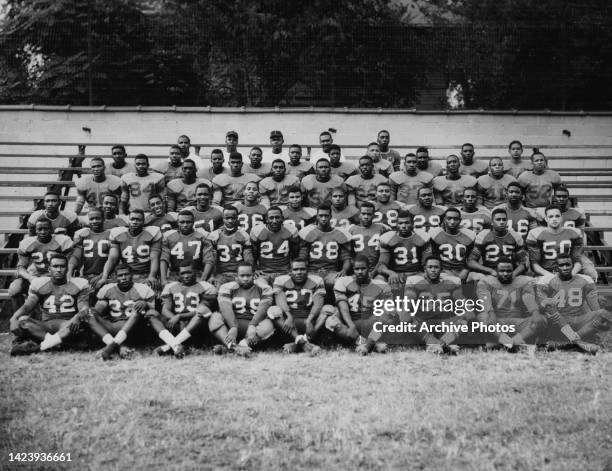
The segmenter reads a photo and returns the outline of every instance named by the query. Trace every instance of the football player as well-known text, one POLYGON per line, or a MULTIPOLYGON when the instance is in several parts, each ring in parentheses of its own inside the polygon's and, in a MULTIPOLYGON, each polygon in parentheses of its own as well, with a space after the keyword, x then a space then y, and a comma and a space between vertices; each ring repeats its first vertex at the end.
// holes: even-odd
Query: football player
POLYGON ((348 229, 348 233, 351 235, 353 251, 357 256, 361 254, 366 256, 372 271, 369 275, 374 278, 380 257, 380 239, 383 234, 391 230, 389 227, 383 224, 373 222, 375 212, 373 203, 365 202, 361 206, 359 212, 359 224, 352 224, 348 229))
POLYGON ((127 173, 131 173, 135 172, 135 167, 131 164, 126 161, 127 155, 124 145, 114 145, 111 149, 111 153, 113 161, 110 166, 110 175, 116 176, 120 178, 127 173))
POLYGON ((389 131, 385 130, 380 130, 377 135, 377 142, 379 147, 379 151, 382 158, 388 161, 392 164, 394 171, 399 171, 401 166, 401 158, 400 154, 396 150, 389 148, 390 139, 390 135, 389 131))
POLYGON ((459 158, 455 155, 449 155, 446 160, 447 164, 447 172, 445 176, 439 176, 434 178, 433 185, 436 203, 447 206, 457 207, 462 204, 463 195, 465 188, 476 187, 477 179, 469 174, 464 174, 460 173, 460 163, 459 158))
POLYGON ((259 203, 260 197, 259 188, 257 182, 253 181, 247 183, 244 188, 244 197, 242 202, 237 202, 233 204, 238 210, 238 228, 249 234, 251 229, 264 223, 267 207, 259 203))
POLYGON ((419 188, 426 187, 431 187, 433 182, 433 176, 427 172, 418 170, 416 155, 412 154, 408 154, 405 158, 404 170, 394 172, 389 176, 389 181, 394 199, 399 201, 408 205, 416 204, 418 200, 417 195, 419 188))
POLYGON ((342 187, 337 187, 332 190, 331 197, 332 218, 330 223, 332 227, 337 227, 347 229, 353 223, 357 222, 359 217, 359 209, 348 205, 346 190, 342 187))
POLYGON ((217 205, 226 204, 243 201, 244 197, 244 189, 247 183, 254 181, 257 182, 261 179, 256 175, 248 173, 243 173, 242 169, 243 165, 243 161, 242 154, 235 152, 230 154, 229 161, 230 173, 217 175, 212 180, 214 192, 213 197, 213 204, 217 205))
POLYGON ((286 174, 294 176, 301 181, 305 175, 315 173, 312 164, 306 160, 302 160, 302 147, 297 144, 292 144, 289 149, 289 161, 286 167, 286 174))
POLYGON ((271 175, 271 166, 270 162, 262 162, 263 158, 263 153, 261 147, 253 147, 249 153, 249 161, 244 168, 245 173, 249 173, 255 175, 260 179, 263 179, 271 175))
POLYGON ((489 169, 489 165, 485 162, 474 158, 475 153, 473 144, 466 143, 461 146, 461 168, 460 173, 466 175, 470 175, 477 179, 482 175, 486 175, 489 169))
POLYGON ((47 192, 44 196, 44 209, 35 211, 28 217, 27 225, 30 237, 36 235, 36 221, 41 218, 46 218, 52 223, 53 234, 63 234, 72 237, 80 227, 77 214, 72 211, 59 209, 60 205, 60 198, 58 194, 54 192, 47 192))
POLYGON ((121 205, 122 213, 127 215, 133 209, 148 210, 148 199, 152 194, 158 194, 165 198, 165 183, 164 176, 158 173, 149 173, 149 160, 147 156, 143 154, 137 154, 134 159, 135 173, 128 173, 122 176, 122 182, 121 205))
MULTIPOLYGON (((362 202, 374 200, 376 196, 376 190, 379 183, 388 181, 387 177, 379 173, 375 172, 373 159, 369 156, 364 156, 359 159, 359 174, 349 177, 346 181, 346 187, 348 191, 348 202, 349 206, 358 207, 362 202)), ((384 161, 389 165, 388 161, 384 161)))
POLYGON ((418 200, 417 204, 408 207, 408 210, 413 217, 414 230, 422 230, 426 232, 433 228, 439 227, 442 217, 447 209, 446 207, 433 204, 434 200, 434 192, 432 188, 425 187, 417 189, 417 196, 418 200))
POLYGON ((393 171, 393 167, 392 163, 385 159, 382 159, 378 143, 376 142, 371 142, 368 146, 366 150, 366 155, 370 157, 372 161, 374 168, 374 172, 382 175, 383 177, 388 178, 393 171))
POLYGON ((523 148, 522 144, 519 140, 514 140, 510 142, 508 148, 508 152, 510 156, 510 160, 508 161, 507 170, 506 168, 507 173, 516 178, 523 172, 532 170, 533 166, 530 162, 522 160, 523 148))
POLYGON ((289 227, 293 227, 300 230, 310 224, 314 223, 316 218, 316 208, 302 207, 302 190, 298 185, 288 188, 288 201, 287 205, 281 207, 285 221, 284 224, 289 227))
POLYGON ((522 188, 518 182, 511 182, 507 188, 507 202, 500 205, 498 208, 505 209, 508 215, 508 228, 521 234, 523 238, 527 237, 528 232, 538 226, 538 219, 534 210, 524 207, 522 203, 523 193, 522 188))
POLYGON ((315 174, 305 175, 301 181, 301 188, 308 206, 312 208, 318 208, 321 204, 328 203, 330 199, 332 189, 345 184, 340 176, 330 174, 330 163, 326 158, 322 158, 316 161, 315 168, 315 174))
POLYGON ((172 229, 177 229, 177 217, 175 212, 166 212, 164 201, 161 195, 154 194, 148 197, 150 213, 145 216, 145 226, 158 227, 162 233, 162 234, 172 229))
POLYGON ((479 202, 489 209, 505 202, 507 197, 507 187, 509 183, 516 181, 515 178, 508 174, 504 170, 503 161, 499 157, 495 157, 489 160, 489 173, 478 177, 476 186, 479 196, 479 202))
POLYGON ((212 193, 211 186, 205 183, 201 183, 196 186, 195 195, 196 202, 194 206, 185 207, 185 210, 191 211, 194 215, 195 221, 194 226, 196 230, 200 230, 204 233, 209 233, 222 226, 223 222, 223 215, 221 207, 211 205, 212 193))
POLYGON ((329 155, 329 159, 331 174, 338 176, 344 181, 349 177, 357 174, 358 172, 356 166, 352 163, 345 160, 341 160, 341 147, 333 143, 330 147, 329 155))
POLYGON ((115 227, 125 227, 129 224, 124 215, 118 215, 119 199, 115 194, 107 194, 103 196, 102 207, 104 213, 103 230, 111 229, 115 227))
POLYGON ((487 208, 477 205, 478 198, 477 195, 477 190, 474 188, 466 188, 463 197, 463 204, 460 209, 462 218, 460 227, 474 231, 477 235, 479 233, 484 229, 491 229, 491 212, 487 208))
POLYGON ((428 149, 425 147, 419 147, 416 151, 417 162, 417 166, 419 171, 423 171, 429 173, 435 177, 443 175, 444 171, 443 167, 438 162, 430 160, 428 149))
POLYGON ((536 152, 530 157, 534 168, 530 171, 525 171, 520 174, 518 180, 524 191, 525 197, 525 206, 531 208, 546 207, 551 201, 554 189, 562 183, 560 175, 555 171, 547 168, 547 159, 542 153, 536 152))
POLYGON ((163 175, 166 187, 170 181, 174 179, 181 178, 183 174, 182 170, 183 162, 183 154, 181 148, 177 145, 172 145, 169 150, 169 158, 153 166, 151 169, 152 170, 163 175))
POLYGON ((196 165, 193 160, 188 159, 183 162, 182 167, 182 174, 180 178, 175 178, 166 184, 167 192, 167 204, 169 212, 179 211, 188 206, 192 206, 196 204, 195 191, 199 184, 206 183, 209 187, 213 184, 208 180, 196 178, 196 165))
POLYGON ((259 182, 259 187, 261 195, 261 203, 265 206, 270 207, 288 203, 288 188, 296 185, 299 186, 299 181, 298 176, 286 174, 286 166, 284 160, 277 159, 272 162, 272 170, 271 176, 265 178, 259 182))
POLYGON ((408 206, 395 200, 391 200, 392 192, 389 182, 379 182, 376 188, 376 200, 374 201, 375 209, 374 222, 386 225, 392 229, 397 228, 397 216, 399 211, 403 209, 407 209, 408 206))
POLYGON ((270 145, 270 149, 266 151, 264 158, 265 157, 266 162, 270 162, 276 159, 287 160, 289 155, 287 151, 283 149, 284 142, 284 138, 282 132, 278 130, 271 130, 269 139, 270 145))
POLYGON ((103 195, 110 193, 120 196, 121 192, 121 179, 113 175, 105 176, 105 164, 103 159, 99 157, 91 158, 90 165, 92 175, 84 175, 76 181, 77 200, 74 213, 79 214, 86 202, 91 208, 103 204, 103 195))
POLYGON ((197 177, 200 178, 211 181, 217 176, 223 174, 229 174, 230 172, 228 167, 224 166, 224 155, 222 149, 213 149, 210 154, 211 166, 202 166, 197 173, 197 177))

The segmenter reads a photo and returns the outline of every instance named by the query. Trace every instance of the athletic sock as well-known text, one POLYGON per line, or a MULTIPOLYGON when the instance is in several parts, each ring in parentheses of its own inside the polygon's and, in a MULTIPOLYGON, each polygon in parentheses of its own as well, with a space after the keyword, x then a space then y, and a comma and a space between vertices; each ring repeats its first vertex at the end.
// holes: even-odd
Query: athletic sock
POLYGON ((41 351, 43 351, 54 347, 62 343, 62 340, 57 333, 53 334, 48 334, 48 332, 45 336, 45 339, 41 342, 40 347, 41 351))
POLYGON ((114 339, 112 335, 107 333, 103 336, 102 340, 105 345, 109 345, 114 342, 114 339))
POLYGON ((572 328, 569 324, 565 324, 560 330, 564 335, 567 339, 573 342, 580 339, 580 337, 572 328))
POLYGON ((505 347, 508 348, 512 348, 514 344, 513 339, 508 336, 508 335, 504 333, 500 333, 498 337, 498 341, 505 347))
POLYGON ((166 329, 163 329, 158 335, 160 339, 170 347, 173 348, 176 344, 176 340, 174 336, 166 329))
POLYGON ((119 345, 120 345, 126 340, 127 336, 126 332, 122 330, 120 330, 116 335, 113 341, 119 345))
POLYGON ((187 329, 183 329, 175 338, 176 345, 181 344, 191 337, 190 333, 187 329))
POLYGON ((522 334, 521 333, 517 333, 512 339, 513 344, 518 345, 522 345, 527 343, 522 334))

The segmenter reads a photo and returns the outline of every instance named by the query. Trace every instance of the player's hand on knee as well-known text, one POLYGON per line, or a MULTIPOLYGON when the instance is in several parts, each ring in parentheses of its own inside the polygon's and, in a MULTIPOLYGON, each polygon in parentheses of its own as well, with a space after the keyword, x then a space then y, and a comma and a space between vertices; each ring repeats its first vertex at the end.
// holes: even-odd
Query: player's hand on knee
POLYGON ((143 300, 138 300, 140 301, 136 301, 133 305, 133 309, 136 313, 140 314, 144 314, 148 308, 148 304, 143 300))
POLYGON ((237 337, 237 327, 233 327, 229 329, 227 334, 224 340, 226 344, 231 344, 236 343, 237 337))
POLYGON ((104 286, 107 282, 107 278, 101 275, 100 276, 97 280, 95 276, 91 281, 90 284, 95 290, 98 290, 104 286))
POLYGON ((173 329, 180 321, 180 317, 179 315, 175 315, 167 321, 167 326, 169 329, 173 329))
POLYGON ((284 333, 288 334, 294 329, 295 325, 293 320, 291 317, 287 317, 284 322, 282 328, 284 333))

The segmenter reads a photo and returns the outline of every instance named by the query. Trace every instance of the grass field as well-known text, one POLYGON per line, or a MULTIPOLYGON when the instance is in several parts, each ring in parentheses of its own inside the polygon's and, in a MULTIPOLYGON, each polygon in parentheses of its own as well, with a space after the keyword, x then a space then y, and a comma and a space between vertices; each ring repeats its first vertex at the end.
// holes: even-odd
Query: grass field
POLYGON ((569 352, 539 353, 533 358, 520 354, 465 352, 454 358, 435 357, 413 349, 362 358, 345 350, 324 352, 320 357, 284 356, 279 353, 260 353, 250 359, 201 353, 181 359, 151 357, 147 352, 133 359, 103 363, 88 353, 53 353, 15 358, 8 357, 9 336, 0 337, 1 374, 2 459, 0 469, 61 469, 60 465, 35 467, 8 462, 8 452, 70 452, 73 460, 65 469, 368 469, 597 470, 612 469, 612 352, 591 357, 569 352))

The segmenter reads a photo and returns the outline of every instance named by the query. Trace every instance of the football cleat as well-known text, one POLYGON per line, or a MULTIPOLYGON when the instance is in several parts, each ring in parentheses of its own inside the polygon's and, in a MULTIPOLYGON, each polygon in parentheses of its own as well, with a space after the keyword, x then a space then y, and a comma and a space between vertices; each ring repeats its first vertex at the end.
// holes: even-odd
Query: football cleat
POLYGON ((360 335, 359 335, 357 339, 355 344, 358 345, 363 345, 367 343, 367 339, 364 337, 360 335))
POLYGON ((121 359, 131 359, 134 353, 134 350, 125 346, 120 346, 119 351, 119 355, 121 359))
POLYGON ((452 355, 457 355, 460 349, 459 345, 451 344, 444 344, 443 346, 443 350, 445 354, 452 355))
POLYGON ((97 353, 97 357, 105 361, 112 359, 113 355, 119 350, 119 346, 117 343, 113 342, 103 348, 97 353))
POLYGON ((599 346, 593 343, 590 343, 580 339, 575 341, 572 343, 582 351, 589 354, 594 355, 600 350, 599 346))
POLYGON ((427 344, 426 348, 426 352, 434 354, 442 354, 444 353, 444 349, 442 345, 443 344, 439 344, 433 343, 435 344, 427 344))
POLYGON ((367 344, 360 344, 356 346, 355 351, 357 353, 361 354, 362 356, 366 356, 370 351, 370 350, 367 344))
POLYGON ((185 347, 181 344, 177 345, 174 351, 174 357, 178 359, 181 359, 185 357, 186 351, 185 347))
POLYGON ((225 347, 227 346, 220 344, 216 344, 218 345, 214 345, 212 350, 215 355, 223 355, 228 353, 229 351, 228 347, 225 347))
POLYGON ((321 349, 322 348, 307 341, 303 344, 302 345, 302 349, 303 351, 308 353, 311 357, 314 356, 318 355, 321 351, 321 349))
POLYGON ((297 353, 299 349, 298 345, 294 342, 290 342, 283 345, 283 352, 287 354, 290 354, 297 353))
POLYGON ((172 349, 164 349, 163 346, 158 346, 160 347, 155 348, 153 352, 155 355, 160 356, 165 356, 170 355, 173 353, 172 349))
POLYGON ((536 355, 535 354, 537 350, 537 345, 533 344, 520 344, 515 346, 516 351, 525 354, 532 357, 536 355))
POLYGON ((40 352, 40 345, 32 340, 27 340, 22 342, 14 343, 10 351, 10 356, 15 356, 28 355, 40 352))
POLYGON ((377 353, 385 354, 388 350, 388 345, 384 342, 376 342, 374 345, 374 351, 377 353))
POLYGON ((237 355, 242 357, 249 358, 252 354, 252 350, 245 339, 244 339, 240 341, 240 342, 235 348, 234 350, 237 355))

